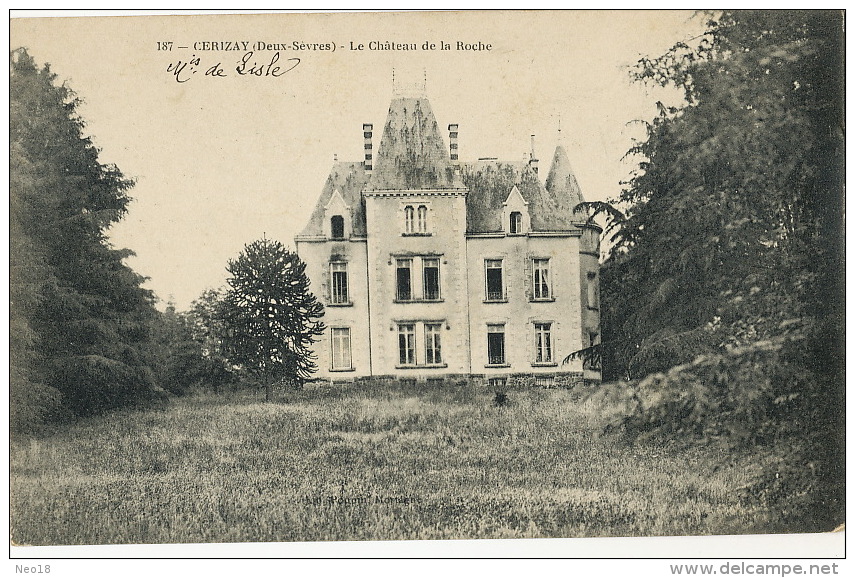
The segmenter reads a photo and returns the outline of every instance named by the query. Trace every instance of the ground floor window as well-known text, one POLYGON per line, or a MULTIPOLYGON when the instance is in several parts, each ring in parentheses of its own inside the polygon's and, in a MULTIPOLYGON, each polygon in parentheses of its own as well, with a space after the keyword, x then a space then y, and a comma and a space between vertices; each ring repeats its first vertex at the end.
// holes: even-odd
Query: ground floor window
POLYGON ((551 323, 534 323, 535 333, 535 359, 537 363, 553 363, 551 323))
POLYGON ((415 365, 416 361, 415 356, 415 328, 414 324, 408 323, 403 323, 398 325, 399 355, 399 361, 400 365, 415 365))
POLYGON ((337 370, 352 369, 351 342, 350 328, 331 328, 332 350, 332 369, 337 370))
POLYGON ((442 364, 441 343, 441 324, 425 323, 425 362, 428 364, 442 364))
POLYGON ((487 337, 488 353, 488 364, 493 365, 505 364, 505 328, 504 324, 490 324, 488 327, 487 337))

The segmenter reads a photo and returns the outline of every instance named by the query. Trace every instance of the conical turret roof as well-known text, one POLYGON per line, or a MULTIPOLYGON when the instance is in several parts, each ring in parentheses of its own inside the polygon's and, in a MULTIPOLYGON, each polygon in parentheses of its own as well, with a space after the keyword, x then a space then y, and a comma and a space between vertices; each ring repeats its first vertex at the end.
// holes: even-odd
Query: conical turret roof
POLYGON ((559 206, 568 208, 572 210, 574 207, 585 200, 572 169, 567 153, 563 146, 560 143, 556 148, 545 185, 547 190, 552 194, 559 206))
POLYGON ((414 98, 398 97, 393 99, 390 105, 378 152, 374 160, 373 171, 367 190, 401 190, 459 188, 463 186, 456 175, 438 125, 428 100, 423 97, 414 98))

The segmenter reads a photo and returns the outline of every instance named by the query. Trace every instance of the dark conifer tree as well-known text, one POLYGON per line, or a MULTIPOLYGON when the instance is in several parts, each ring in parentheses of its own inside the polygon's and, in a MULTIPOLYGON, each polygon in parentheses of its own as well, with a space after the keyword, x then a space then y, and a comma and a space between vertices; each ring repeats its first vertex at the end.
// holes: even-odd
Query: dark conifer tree
POLYGON ((10 179, 12 251, 13 318, 12 337, 16 350, 27 355, 16 355, 12 372, 23 376, 14 387, 20 399, 56 400, 55 391, 61 394, 63 408, 82 416, 159 395, 148 361, 147 343, 150 325, 156 313, 153 293, 140 287, 144 279, 122 262, 132 252, 113 248, 107 240, 107 229, 125 215, 130 198, 126 194, 133 184, 115 166, 99 163, 98 150, 84 133, 84 123, 77 113, 79 101, 69 88, 56 85, 56 78, 47 65, 40 70, 25 49, 13 51, 10 66, 10 179))
POLYGON ((229 287, 220 306, 223 331, 222 344, 224 353, 230 362, 240 366, 261 381, 269 401, 271 388, 275 382, 285 379, 292 380, 299 387, 317 368, 310 346, 324 331, 324 325, 318 320, 323 314, 323 307, 310 291, 305 265, 296 254, 288 250, 280 242, 264 239, 250 243, 236 259, 229 261, 227 269, 231 276, 228 280, 229 287))

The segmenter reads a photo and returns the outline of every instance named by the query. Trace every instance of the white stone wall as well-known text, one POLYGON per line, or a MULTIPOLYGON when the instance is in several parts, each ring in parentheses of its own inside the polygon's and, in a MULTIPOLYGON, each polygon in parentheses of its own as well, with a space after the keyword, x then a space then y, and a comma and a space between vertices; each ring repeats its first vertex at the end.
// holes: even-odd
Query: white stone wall
POLYGON ((469 337, 467 317, 467 286, 465 248, 465 196, 458 194, 424 192, 418 195, 384 196, 366 196, 366 205, 373 367, 374 375, 390 375, 419 378, 445 375, 449 373, 469 373, 469 337), (436 255, 440 260, 440 285, 441 301, 431 302, 420 300, 404 303, 396 302, 396 257, 409 255, 414 259, 413 288, 417 296, 422 283, 422 269, 418 266, 421 256, 436 255), (414 322, 416 326, 416 367, 403 367, 399 364, 398 322, 414 322), (425 367, 424 321, 441 322, 442 367, 425 367), (429 208, 427 235, 406 235, 404 220, 404 207, 409 204, 413 206, 425 205, 429 208))
POLYGON ((582 347, 581 304, 579 238, 575 237, 551 237, 509 236, 511 237, 468 238, 467 254, 470 287, 469 304, 472 373, 482 373, 488 376, 495 376, 522 373, 582 372, 582 363, 575 360, 564 366, 560 363, 566 355, 582 347), (531 262, 532 258, 549 258, 552 280, 553 301, 532 301, 531 262), (498 303, 486 302, 485 271, 485 259, 503 259, 503 274, 507 302, 498 303), (488 367, 487 324, 505 323, 506 367, 488 367), (554 366, 536 364, 534 322, 551 322, 554 366))
POLYGON ((306 271, 311 283, 311 290, 325 306, 323 321, 327 327, 324 334, 315 345, 314 349, 317 355, 317 362, 319 369, 315 377, 339 380, 347 380, 355 377, 371 375, 368 323, 367 245, 364 240, 356 241, 345 240, 339 241, 308 242, 297 240, 296 246, 299 256, 306 264, 306 271), (349 327, 351 336, 352 371, 332 371, 331 348, 331 327, 349 327), (344 260, 347 264, 348 276, 348 291, 351 304, 346 306, 331 305, 330 264, 332 258, 344 260))

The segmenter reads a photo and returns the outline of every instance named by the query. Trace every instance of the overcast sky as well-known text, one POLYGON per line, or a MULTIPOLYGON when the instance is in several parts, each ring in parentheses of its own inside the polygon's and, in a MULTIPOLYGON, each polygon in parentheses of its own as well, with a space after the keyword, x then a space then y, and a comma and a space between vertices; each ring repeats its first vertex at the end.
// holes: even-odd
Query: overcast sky
MULTIPOLYGON (((85 101, 80 112, 104 162, 113 163, 136 182, 128 216, 110 232, 113 244, 137 252, 128 262, 164 302, 172 298, 182 310, 206 288, 224 285, 226 261, 263 234, 293 247, 293 236, 302 229, 321 191, 333 159, 362 160, 362 123, 373 122, 378 139, 392 93, 392 69, 399 79, 422 80, 441 128, 458 122, 461 160, 488 157, 519 161, 528 150, 533 133, 544 178, 557 140, 560 117, 563 141, 587 201, 615 197, 634 165, 620 160, 636 138, 644 134, 632 120, 653 118, 656 100, 669 97, 629 83, 629 68, 643 55, 659 55, 677 41, 696 36, 702 25, 687 12, 591 12, 514 12, 374 14, 52 18, 13 19, 10 47, 26 46, 38 63, 45 63, 85 101), (246 53, 241 43, 288 44, 279 54, 280 77, 239 75, 235 69, 246 53), (370 50, 370 42, 416 44, 418 50, 370 50), (295 50, 293 42, 335 45, 335 50, 295 50), (195 58, 199 64, 188 64, 177 79, 169 67, 195 58), (490 45, 490 50, 457 50, 457 43, 490 45), (204 41, 239 50, 205 50, 204 41), (225 77, 204 75, 218 63, 225 77), (158 50, 158 42, 172 42, 172 50, 158 50), (421 50, 426 41, 435 45, 434 50, 421 50), (451 50, 441 50, 440 42, 451 44, 451 50)), ((268 65, 278 50, 254 50, 246 65, 268 65)))

